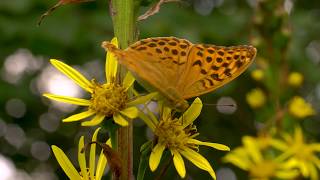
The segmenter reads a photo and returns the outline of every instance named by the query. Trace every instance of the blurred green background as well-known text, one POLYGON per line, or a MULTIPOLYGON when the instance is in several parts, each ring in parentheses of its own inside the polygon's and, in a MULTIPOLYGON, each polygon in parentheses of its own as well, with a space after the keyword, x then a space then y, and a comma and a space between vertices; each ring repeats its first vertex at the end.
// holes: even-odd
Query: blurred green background
MULTIPOLYGON (((53 156, 49 145, 56 145, 65 151, 74 164, 77 165, 77 147, 79 136, 84 135, 89 139, 95 128, 82 128, 79 123, 66 123, 62 124, 61 119, 82 109, 74 106, 51 102, 40 96, 45 92, 84 98, 86 95, 80 88, 48 64, 50 58, 56 58, 76 67, 90 79, 95 78, 102 82, 104 78, 104 67, 105 53, 99 44, 104 40, 110 40, 113 36, 112 22, 108 12, 108 6, 107 1, 98 0, 94 2, 68 5, 61 7, 45 19, 40 27, 37 26, 38 17, 56 2, 55 0, 0 0, 0 144, 0 159, 1 179, 45 179, 52 180, 67 178, 53 156)), ((195 43, 207 43, 225 46, 243 44, 250 44, 254 34, 253 20, 257 14, 255 13, 256 0, 189 0, 182 3, 169 3, 163 5, 160 12, 144 21, 138 23, 140 38, 163 36, 174 36, 187 39, 195 43)), ((240 77, 213 93, 202 96, 202 101, 208 104, 235 103, 236 107, 224 109, 214 105, 205 105, 201 115, 195 123, 200 133, 199 139, 225 144, 233 148, 241 144, 241 136, 246 135, 255 135, 259 124, 256 120, 260 118, 246 102, 246 94, 258 85, 250 76, 250 71, 256 67, 255 63, 240 77)), ((320 1, 316 0, 301 1, 293 0, 285 0, 283 4, 291 32, 291 40, 288 45, 287 60, 290 71, 298 71, 304 75, 304 85, 294 92, 304 97, 319 111, 320 89, 320 1)), ((221 158, 226 153, 206 148, 200 148, 201 152, 210 162, 218 175, 218 179, 235 180, 245 180, 249 178, 246 173, 231 165, 222 163, 221 158)), ((148 139, 153 137, 141 120, 135 120, 134 127, 134 165, 136 174, 139 158, 139 148, 148 139)), ((320 140, 320 119, 318 114, 300 122, 305 130, 316 139, 320 140)), ((187 179, 208 179, 210 175, 187 162, 187 179)), ((172 179, 180 179, 171 164, 165 178, 172 179)), ((106 131, 101 131, 99 137, 103 141, 107 136, 106 131)), ((153 179, 154 175, 147 170, 146 179, 153 179)), ((146 11, 148 7, 141 7, 141 13, 146 11)), ((282 88, 274 84, 275 89, 282 88)), ((260 51, 258 47, 258 59, 260 51)))

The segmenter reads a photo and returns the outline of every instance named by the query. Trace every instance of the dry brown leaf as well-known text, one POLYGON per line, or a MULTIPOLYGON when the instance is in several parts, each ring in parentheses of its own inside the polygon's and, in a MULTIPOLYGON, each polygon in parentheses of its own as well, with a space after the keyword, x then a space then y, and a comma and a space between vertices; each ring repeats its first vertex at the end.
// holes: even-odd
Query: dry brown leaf
POLYGON ((38 22, 38 26, 40 26, 41 23, 45 17, 51 14, 54 10, 63 5, 69 4, 72 3, 77 3, 90 2, 95 0, 59 0, 57 4, 56 4, 52 7, 47 10, 44 14, 42 14, 38 22))
POLYGON ((149 9, 142 15, 138 17, 138 21, 144 20, 153 15, 159 12, 160 10, 160 6, 165 3, 174 2, 178 2, 181 0, 159 0, 159 2, 157 3, 149 9))

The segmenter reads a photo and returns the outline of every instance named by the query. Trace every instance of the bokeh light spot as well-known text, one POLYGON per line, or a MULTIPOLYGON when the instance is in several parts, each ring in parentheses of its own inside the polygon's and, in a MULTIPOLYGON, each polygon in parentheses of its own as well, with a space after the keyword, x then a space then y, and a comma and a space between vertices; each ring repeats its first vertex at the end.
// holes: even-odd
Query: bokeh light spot
POLYGON ((42 114, 39 118, 39 124, 42 129, 48 132, 53 132, 57 130, 60 124, 60 120, 55 114, 51 113, 44 113, 46 114, 42 114))
POLYGON ((14 177, 15 171, 15 167, 13 163, 9 160, 0 154, 0 163, 1 175, 0 179, 4 180, 8 180, 14 177))
POLYGON ((0 137, 4 135, 5 135, 7 128, 6 122, 1 119, 0 120, 0 137))
POLYGON ((50 155, 50 149, 49 145, 45 142, 41 141, 36 141, 31 144, 31 153, 33 157, 41 161, 44 161, 48 159, 50 155))
MULTIPOLYGON (((60 72, 50 66, 48 66, 48 67, 44 69, 39 78, 37 82, 37 86, 38 90, 41 94, 44 93, 49 93, 59 95, 81 98, 82 94, 81 88, 71 80, 60 72)), ((69 112, 74 111, 77 106, 76 106, 69 104, 52 101, 53 106, 58 109, 64 112, 69 112)))
POLYGON ((16 118, 20 118, 24 116, 26 112, 26 105, 22 100, 14 98, 15 99, 11 99, 6 102, 5 108, 7 113, 11 116, 16 118))
POLYGON ((233 180, 237 180, 237 178, 234 172, 229 168, 221 168, 217 170, 217 179, 233 180))
POLYGON ((26 136, 24 130, 20 127, 18 125, 12 124, 8 124, 7 127, 7 131, 5 135, 5 138, 9 144, 10 144, 18 149, 24 144, 26 140, 26 136))

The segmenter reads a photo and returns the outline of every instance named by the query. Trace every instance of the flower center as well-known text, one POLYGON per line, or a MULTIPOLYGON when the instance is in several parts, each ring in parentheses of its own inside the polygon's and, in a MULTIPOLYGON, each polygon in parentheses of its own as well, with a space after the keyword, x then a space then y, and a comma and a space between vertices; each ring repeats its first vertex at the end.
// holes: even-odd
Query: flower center
POLYGON ((250 176, 252 176, 254 178, 269 178, 275 175, 276 165, 274 162, 270 161, 265 161, 258 163, 251 167, 250 172, 250 176))
POLYGON ((191 136, 196 133, 196 128, 193 126, 189 126, 184 128, 181 123, 178 119, 162 119, 159 123, 157 127, 156 126, 155 134, 158 138, 158 142, 166 146, 167 148, 180 150, 185 148, 185 146, 193 146, 195 147, 190 147, 197 149, 194 144, 189 145, 187 140, 192 138, 191 136))
POLYGON ((94 82, 93 84, 94 84, 93 92, 91 96, 91 104, 89 108, 95 111, 99 114, 103 114, 107 117, 110 117, 115 113, 125 108, 128 97, 127 92, 124 87, 114 83, 102 84, 103 85, 94 82))

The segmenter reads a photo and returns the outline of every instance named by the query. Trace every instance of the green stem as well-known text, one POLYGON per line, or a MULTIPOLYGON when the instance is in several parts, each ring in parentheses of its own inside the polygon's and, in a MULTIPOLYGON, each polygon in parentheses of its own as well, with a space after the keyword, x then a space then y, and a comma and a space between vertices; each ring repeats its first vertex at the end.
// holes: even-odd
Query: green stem
MULTIPOLYGON (((135 32, 136 28, 136 24, 135 7, 134 0, 110 0, 110 12, 112 16, 113 20, 114 30, 115 37, 117 37, 119 42, 120 48, 124 49, 125 48, 136 40, 135 32)), ((122 171, 119 180, 129 180, 133 179, 133 159, 132 155, 133 155, 132 151, 133 147, 133 139, 132 135, 133 133, 133 129, 131 121, 129 121, 129 127, 122 127, 118 129, 116 134, 117 136, 116 148, 119 154, 122 161, 122 171)), ((127 72, 123 67, 119 67, 117 77, 121 77, 116 79, 122 80, 127 72)), ((113 179, 118 179, 117 177, 113 177, 113 179)))

